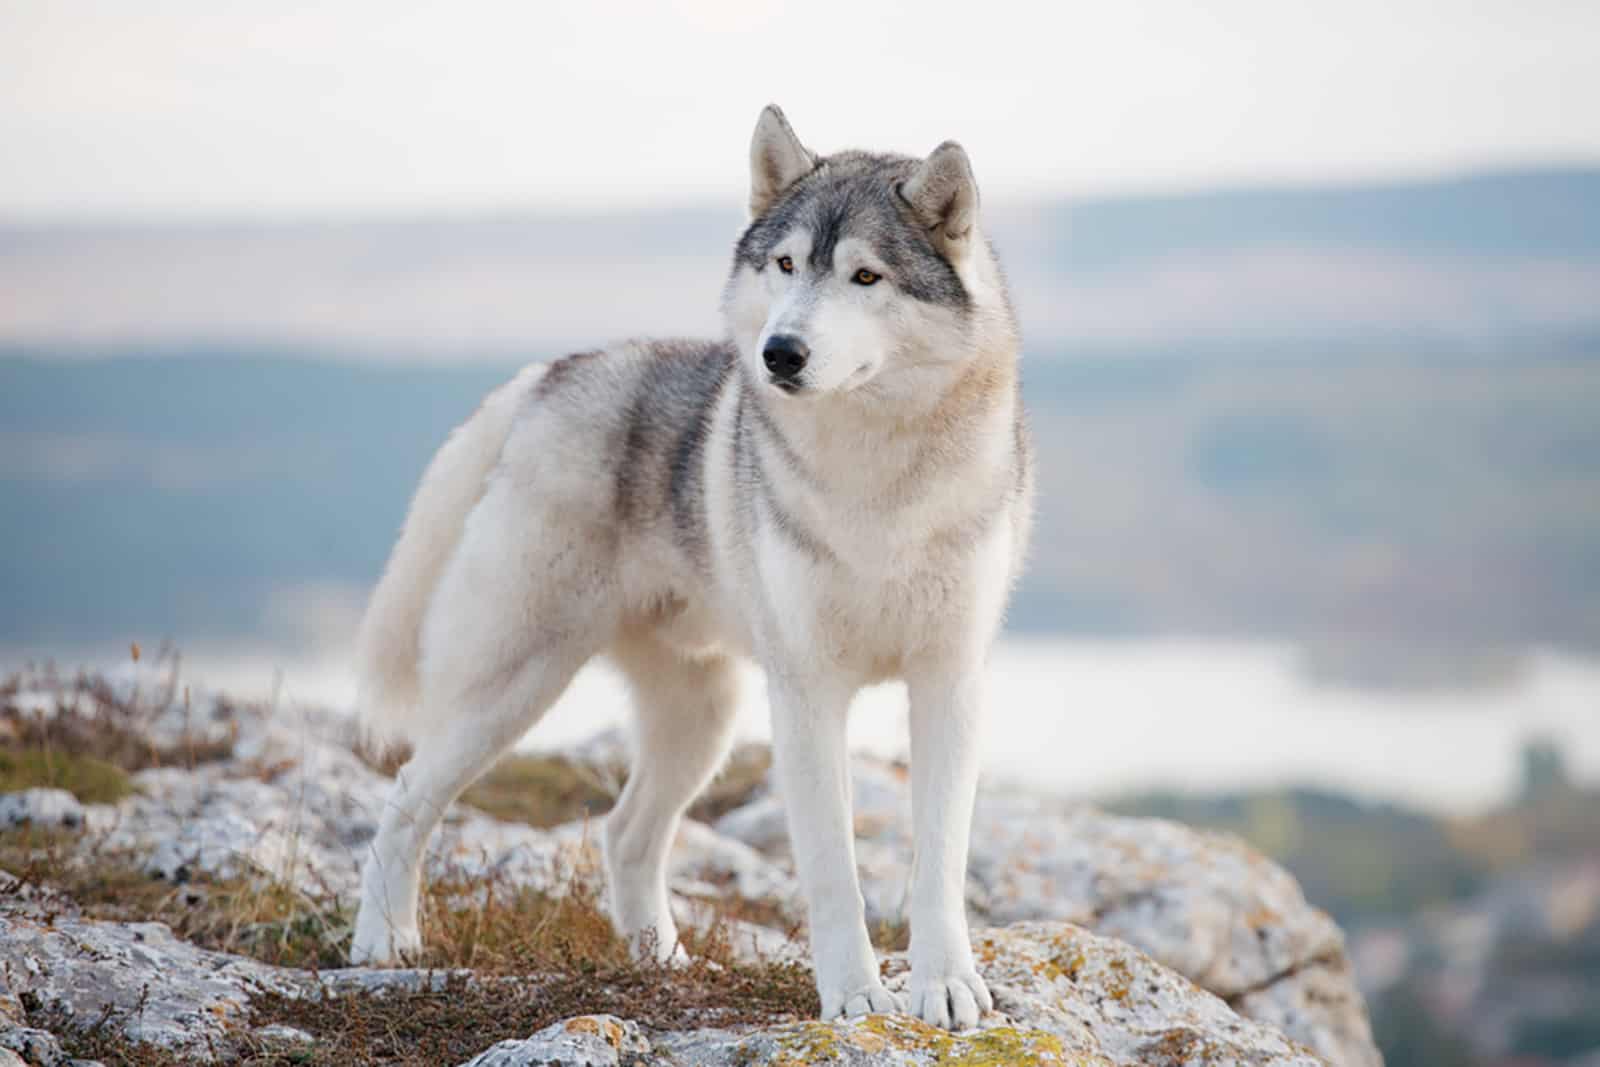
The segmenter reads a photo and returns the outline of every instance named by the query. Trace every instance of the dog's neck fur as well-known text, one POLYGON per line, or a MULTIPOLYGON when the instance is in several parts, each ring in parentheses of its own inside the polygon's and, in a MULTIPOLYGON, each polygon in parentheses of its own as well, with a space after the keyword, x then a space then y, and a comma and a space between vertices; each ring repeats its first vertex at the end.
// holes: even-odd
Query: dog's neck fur
POLYGON ((860 397, 844 394, 810 400, 777 398, 747 379, 740 384, 764 410, 803 469, 807 510, 816 515, 858 519, 892 514, 939 497, 936 509, 944 523, 961 523, 971 514, 993 506, 994 492, 1010 483, 1017 461, 1014 430, 1019 399, 1017 349, 1015 343, 986 347, 960 361, 902 371, 934 380, 919 382, 915 402, 885 402, 881 394, 860 397))

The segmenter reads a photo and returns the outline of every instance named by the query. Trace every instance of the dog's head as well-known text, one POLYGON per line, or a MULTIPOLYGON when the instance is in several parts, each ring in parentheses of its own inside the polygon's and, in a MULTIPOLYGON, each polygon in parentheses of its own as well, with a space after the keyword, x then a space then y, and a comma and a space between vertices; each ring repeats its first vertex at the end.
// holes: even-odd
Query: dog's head
POLYGON ((1010 329, 1010 315, 994 258, 980 231, 977 187, 967 155, 957 143, 945 142, 924 159, 851 151, 818 158, 800 142, 778 107, 763 110, 751 143, 750 223, 739 241, 724 298, 726 324, 752 379, 773 393, 797 399, 846 392, 887 400, 929 388, 981 346, 986 327, 1010 329))

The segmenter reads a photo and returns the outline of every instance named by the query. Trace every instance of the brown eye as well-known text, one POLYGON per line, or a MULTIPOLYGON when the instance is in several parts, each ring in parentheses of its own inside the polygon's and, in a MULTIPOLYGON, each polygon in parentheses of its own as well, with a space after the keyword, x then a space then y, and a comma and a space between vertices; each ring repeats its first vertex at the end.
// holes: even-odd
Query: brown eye
POLYGON ((789 274, 793 273, 794 265, 792 258, 788 256, 782 256, 777 259, 777 264, 782 273, 789 274))
POLYGON ((869 286, 874 284, 880 280, 880 275, 864 268, 858 270, 853 276, 853 281, 858 284, 865 286, 869 286))

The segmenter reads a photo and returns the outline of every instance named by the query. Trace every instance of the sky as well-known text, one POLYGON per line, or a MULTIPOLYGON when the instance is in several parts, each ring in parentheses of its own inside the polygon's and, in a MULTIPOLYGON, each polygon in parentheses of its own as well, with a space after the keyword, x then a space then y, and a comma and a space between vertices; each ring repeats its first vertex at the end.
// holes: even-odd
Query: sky
POLYGON ((1245 183, 1348 181, 1438 174, 1485 167, 1599 160, 1600 5, 1579 0, 1252 0, 1025 3, 716 0, 688 3, 330 0, 0 0, 0 219, 31 221, 80 218, 295 217, 588 209, 722 199, 743 203, 748 138, 761 105, 776 100, 814 149, 868 146, 922 154, 949 137, 966 144, 985 192, 1012 195, 1177 190, 1245 183))

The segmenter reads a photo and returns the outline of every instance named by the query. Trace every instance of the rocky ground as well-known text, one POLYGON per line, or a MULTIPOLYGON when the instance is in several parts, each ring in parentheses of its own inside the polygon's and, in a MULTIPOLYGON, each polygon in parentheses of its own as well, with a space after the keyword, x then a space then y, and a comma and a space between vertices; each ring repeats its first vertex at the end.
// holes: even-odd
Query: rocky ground
MULTIPOLYGON (((33 675, 4 689, 7 758, 21 766, 44 721, 114 715, 116 728, 133 737, 110 762, 132 768, 129 793, 111 801, 87 786, 18 790, 0 797, 6 873, 0 893, 0 1062, 51 1065, 89 1056, 107 1062, 428 1063, 488 1065, 1109 1064, 1381 1065, 1336 925, 1307 903, 1290 875, 1236 840, 1157 820, 1122 818, 1024 793, 985 791, 976 817, 969 894, 980 966, 997 1006, 975 1032, 949 1035, 898 1015, 827 1024, 815 1020, 798 911, 779 800, 758 780, 711 823, 686 822, 674 852, 676 902, 706 956, 683 972, 644 972, 617 961, 593 912, 594 825, 582 819, 543 829, 457 805, 432 848, 431 970, 337 967, 364 846, 373 834, 387 779, 352 748, 345 722, 327 713, 240 707, 133 667, 89 687, 33 675), (490 932, 521 923, 538 939, 495 941, 490 932), (525 915, 503 901, 538 901, 525 915)), ((903 948, 902 905, 910 863, 908 787, 902 767, 863 759, 854 766, 858 849, 870 921, 890 949, 903 948)), ((596 783, 615 782, 620 743, 605 736, 569 755, 596 783)), ((904 952, 885 952, 889 987, 905 982, 904 952)))

